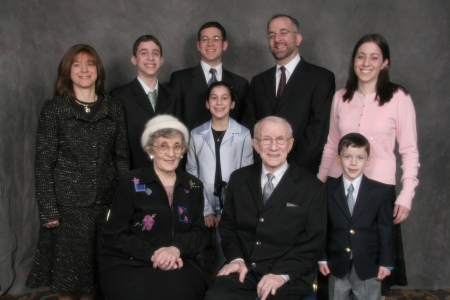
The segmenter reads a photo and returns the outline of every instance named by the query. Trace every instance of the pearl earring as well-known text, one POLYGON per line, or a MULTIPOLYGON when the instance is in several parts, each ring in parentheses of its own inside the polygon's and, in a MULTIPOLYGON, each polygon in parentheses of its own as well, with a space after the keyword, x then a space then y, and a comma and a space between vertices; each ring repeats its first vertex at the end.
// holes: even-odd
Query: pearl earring
POLYGON ((154 156, 152 155, 149 156, 151 161, 152 160, 154 159, 154 156))

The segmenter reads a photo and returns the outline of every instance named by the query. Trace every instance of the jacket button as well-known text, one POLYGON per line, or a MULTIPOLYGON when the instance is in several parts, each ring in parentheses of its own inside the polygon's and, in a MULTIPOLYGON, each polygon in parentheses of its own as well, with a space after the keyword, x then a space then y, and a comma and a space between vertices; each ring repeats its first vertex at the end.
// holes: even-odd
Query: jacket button
POLYGON ((259 220, 260 222, 264 222, 264 218, 261 217, 259 220))
POLYGON ((256 245, 261 245, 261 243, 262 242, 258 241, 257 240, 256 245))
POLYGON ((256 263, 253 262, 251 265, 253 266, 251 267, 256 267, 256 263))
POLYGON ((353 234, 351 235, 355 234, 355 231, 354 230, 350 230, 350 234, 353 234))
POLYGON ((351 252, 351 249, 350 248, 346 248, 345 251, 347 252, 351 252))

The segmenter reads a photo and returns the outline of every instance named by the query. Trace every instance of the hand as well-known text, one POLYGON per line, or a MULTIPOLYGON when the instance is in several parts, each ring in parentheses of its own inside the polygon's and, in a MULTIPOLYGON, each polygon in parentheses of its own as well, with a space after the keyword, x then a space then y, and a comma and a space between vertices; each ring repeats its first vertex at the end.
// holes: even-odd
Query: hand
POLYGON ((323 263, 325 264, 319 264, 319 271, 325 276, 329 275, 330 273, 329 267, 328 267, 327 263, 323 263))
POLYGON ((277 289, 287 282, 285 280, 281 275, 268 274, 264 276, 263 276, 257 286, 257 292, 258 298, 259 296, 261 300, 265 300, 269 295, 269 293, 273 295, 275 295, 277 289))
POLYGON ((394 209, 394 213, 393 215, 395 219, 394 220, 394 224, 398 224, 406 220, 409 215, 410 209, 409 209, 406 207, 401 205, 395 204, 394 209))
POLYGON ((59 220, 54 220, 56 221, 51 221, 43 224, 43 226, 49 229, 58 227, 59 225, 59 220))
POLYGON ((236 260, 232 262, 232 263, 224 265, 222 269, 219 272, 217 276, 223 276, 228 275, 232 273, 239 273, 239 281, 243 283, 244 282, 245 276, 248 272, 248 270, 243 260, 236 260))
POLYGON ((391 274, 391 271, 385 267, 381 266, 379 268, 378 276, 377 274, 376 280, 383 280, 383 279, 391 274))
POLYGON ((219 216, 216 216, 217 223, 216 227, 218 227, 221 219, 221 215, 217 215, 219 216))
POLYGON ((214 215, 210 215, 204 218, 205 222, 205 226, 209 228, 212 227, 217 227, 218 225, 217 217, 214 215))
POLYGON ((181 268, 184 265, 180 257, 180 253, 179 249, 173 246, 168 247, 163 247, 155 251, 151 258, 151 262, 153 262, 153 269, 159 268, 162 270, 172 270, 181 268))

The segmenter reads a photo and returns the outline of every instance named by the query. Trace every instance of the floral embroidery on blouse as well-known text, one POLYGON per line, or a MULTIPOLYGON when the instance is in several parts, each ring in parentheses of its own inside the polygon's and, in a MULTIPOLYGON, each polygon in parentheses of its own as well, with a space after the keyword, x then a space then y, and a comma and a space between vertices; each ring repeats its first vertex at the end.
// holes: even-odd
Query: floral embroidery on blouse
POLYGON ((179 206, 178 205, 178 209, 179 221, 187 223, 189 223, 188 212, 187 208, 179 206))

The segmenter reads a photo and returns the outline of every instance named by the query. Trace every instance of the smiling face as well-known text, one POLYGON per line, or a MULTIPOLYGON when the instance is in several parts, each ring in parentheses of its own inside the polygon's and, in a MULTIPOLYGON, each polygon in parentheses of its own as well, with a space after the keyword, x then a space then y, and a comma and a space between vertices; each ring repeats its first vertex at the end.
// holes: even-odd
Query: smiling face
POLYGON ((179 147, 183 147, 182 138, 181 134, 176 134, 168 138, 160 137, 155 140, 153 145, 157 147, 149 147, 147 150, 148 154, 154 156, 153 164, 156 172, 161 173, 169 173, 174 172, 178 165, 180 160, 183 153, 174 153, 173 148, 175 146, 179 147), (162 145, 164 145, 169 147, 167 154, 161 153, 158 147, 162 145))
POLYGON ((278 17, 271 21, 268 27, 268 34, 276 33, 275 37, 269 40, 269 48, 277 63, 283 66, 292 60, 298 53, 298 47, 301 43, 302 37, 299 33, 295 33, 295 32, 292 22, 289 18, 285 17, 278 17), (279 33, 283 30, 289 31, 287 35, 282 38, 279 33))
POLYGON ((251 141, 255 149, 259 154, 262 160, 264 166, 268 172, 273 173, 281 167, 283 166, 286 161, 288 154, 292 148, 293 144, 293 140, 292 136, 289 132, 287 125, 284 123, 266 120, 260 126, 259 133, 255 132, 255 138, 251 141), (283 139, 287 142, 281 146, 275 141, 278 139, 283 139), (271 139, 271 143, 267 145, 262 144, 264 139, 271 139))
POLYGON ((209 66, 214 67, 221 63, 221 58, 222 52, 226 50, 228 46, 228 42, 223 40, 221 32, 218 28, 213 27, 209 27, 202 30, 200 36, 200 41, 197 41, 197 50, 201 53, 202 57, 202 61, 208 64, 209 66), (218 37, 221 39, 217 41, 213 40, 214 37, 218 37))
POLYGON ((347 180, 352 181, 362 175, 364 168, 368 166, 370 162, 370 158, 367 153, 364 147, 357 148, 352 146, 348 147, 343 147, 339 155, 336 155, 336 160, 338 164, 342 167, 343 171, 343 175, 347 180))
POLYGON ((159 69, 162 65, 165 59, 161 56, 161 52, 159 46, 155 42, 151 41, 147 41, 140 43, 137 49, 136 56, 131 56, 131 61, 133 65, 137 66, 138 70, 138 76, 141 78, 155 78, 159 69))
POLYGON ((358 83, 367 85, 367 84, 371 85, 375 87, 377 82, 379 73, 388 63, 387 59, 384 60, 381 50, 377 44, 373 42, 368 42, 361 45, 358 49, 355 57, 354 58, 354 70, 358 78, 358 83))
POLYGON ((72 63, 70 71, 70 76, 73 83, 75 94, 82 89, 95 89, 95 83, 97 79, 97 69, 95 64, 91 56, 83 52, 76 55, 72 63))
POLYGON ((218 120, 228 119, 229 115, 230 109, 233 109, 235 105, 235 101, 232 100, 229 89, 225 86, 215 86, 211 91, 208 99, 206 102, 206 106, 210 111, 212 115, 213 119, 218 120))

